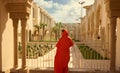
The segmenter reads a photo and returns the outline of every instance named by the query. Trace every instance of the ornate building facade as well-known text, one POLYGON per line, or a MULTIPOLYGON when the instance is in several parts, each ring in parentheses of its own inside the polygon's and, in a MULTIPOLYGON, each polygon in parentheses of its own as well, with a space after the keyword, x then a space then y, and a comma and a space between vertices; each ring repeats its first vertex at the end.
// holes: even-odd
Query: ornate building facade
MULTIPOLYGON (((6 72, 9 73, 12 68, 17 68, 18 66, 18 42, 21 42, 22 46, 22 60, 21 73, 27 72, 26 67, 26 52, 25 48, 26 42, 33 38, 34 37, 30 37, 33 33, 34 35, 35 27, 34 29, 33 25, 39 25, 41 23, 47 24, 47 27, 44 29, 50 32, 52 27, 53 26, 55 21, 54 20, 46 11, 46 10, 40 7, 34 3, 33 2, 32 0, 0 0, 0 73, 6 72)), ((39 32, 43 32, 42 30, 39 32)), ((49 33, 46 35, 50 35, 49 33)))
POLYGON ((96 42, 94 43, 100 42, 104 45, 105 45, 107 53, 107 57, 110 57, 111 61, 111 70, 112 70, 118 69, 119 71, 120 65, 120 59, 119 57, 120 53, 119 55, 120 48, 119 44, 120 40, 120 29, 119 31, 120 25, 119 27, 120 19, 119 20, 120 13, 119 15, 120 11, 120 1, 118 0, 95 0, 95 3, 93 5, 85 6, 84 9, 85 7, 87 14, 86 12, 86 16, 82 19, 82 22, 80 26, 80 31, 81 41, 85 42, 89 42, 93 43, 96 42))
POLYGON ((48 41, 50 38, 51 33, 50 35, 50 33, 52 29, 52 27, 53 27, 55 23, 54 19, 50 16, 46 10, 39 6, 35 3, 32 3, 31 11, 30 18, 28 21, 29 23, 28 22, 29 27, 27 28, 31 29, 27 32, 31 32, 31 37, 33 38, 29 38, 30 36, 28 38, 29 40, 33 40, 34 41, 39 40, 39 42, 41 38, 42 40, 43 32, 45 33, 45 37, 46 37, 45 39, 46 41, 46 38, 47 38, 48 41), (39 30, 37 30, 37 28, 33 26, 38 26, 39 30), (45 25, 44 32, 43 29, 42 31, 44 25, 45 25), (47 36, 49 37, 47 37, 46 36, 47 36))

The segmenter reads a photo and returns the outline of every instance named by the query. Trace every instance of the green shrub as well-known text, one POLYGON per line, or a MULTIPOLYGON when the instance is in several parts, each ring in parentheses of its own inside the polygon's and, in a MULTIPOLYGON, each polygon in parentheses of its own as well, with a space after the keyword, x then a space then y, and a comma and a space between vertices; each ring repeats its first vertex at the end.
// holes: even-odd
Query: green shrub
POLYGON ((103 58, 103 56, 102 56, 97 52, 93 49, 88 46, 87 46, 83 44, 81 45, 76 45, 78 46, 81 53, 83 57, 83 58, 88 59, 109 59, 107 58, 103 58))

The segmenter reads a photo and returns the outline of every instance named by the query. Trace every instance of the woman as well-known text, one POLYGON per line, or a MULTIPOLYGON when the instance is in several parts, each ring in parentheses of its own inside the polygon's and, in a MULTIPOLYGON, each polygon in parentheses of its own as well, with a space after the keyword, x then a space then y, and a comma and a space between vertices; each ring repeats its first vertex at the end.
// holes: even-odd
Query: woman
POLYGON ((57 51, 55 56, 54 65, 54 73, 68 73, 68 63, 70 59, 70 50, 69 50, 72 45, 73 47, 73 42, 69 36, 68 37, 68 33, 65 29, 63 30, 62 31, 62 36, 59 40, 57 44, 56 43, 57 51))

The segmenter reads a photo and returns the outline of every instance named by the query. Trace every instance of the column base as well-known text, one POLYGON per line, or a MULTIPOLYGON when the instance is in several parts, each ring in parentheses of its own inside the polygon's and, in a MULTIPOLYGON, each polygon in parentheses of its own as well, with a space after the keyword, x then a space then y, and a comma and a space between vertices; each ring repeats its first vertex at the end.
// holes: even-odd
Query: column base
POLYGON ((19 68, 19 73, 29 73, 29 69, 27 68, 21 68, 20 70, 19 68))
POLYGON ((16 68, 12 68, 10 71, 10 73, 19 73, 19 69, 16 68))
POLYGON ((0 73, 3 73, 1 70, 0 73))
POLYGON ((14 65, 14 68, 12 69, 17 69, 18 67, 18 65, 14 65))
POLYGON ((10 73, 10 70, 5 70, 7 71, 0 71, 0 73, 10 73))

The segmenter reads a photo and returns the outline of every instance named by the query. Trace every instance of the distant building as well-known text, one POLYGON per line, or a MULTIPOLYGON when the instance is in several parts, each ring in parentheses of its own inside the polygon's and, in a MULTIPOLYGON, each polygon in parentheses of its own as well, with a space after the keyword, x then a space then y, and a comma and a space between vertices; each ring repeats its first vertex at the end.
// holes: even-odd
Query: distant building
MULTIPOLYGON (((44 30, 46 31, 44 31, 46 38, 45 36, 44 40, 50 40, 50 33, 52 29, 52 25, 53 27, 55 23, 54 24, 54 19, 48 14, 46 10, 39 6, 35 3, 32 3, 31 12, 29 18, 27 22, 26 31, 26 41, 29 41, 27 42, 32 41, 41 41, 42 39, 43 33, 42 26, 40 29, 40 24, 48 24, 46 25, 44 30), (35 27, 33 26, 37 25, 39 28, 39 32, 38 34, 38 29, 35 27)), ((20 34, 21 30, 21 26, 19 26, 19 35, 18 39, 19 37, 19 42, 21 42, 21 34, 20 36, 21 32, 20 34)))
POLYGON ((64 27, 68 30, 69 34, 71 37, 73 39, 77 41, 80 41, 80 37, 79 32, 80 34, 79 30, 80 32, 79 25, 80 27, 80 23, 63 23, 64 27))

